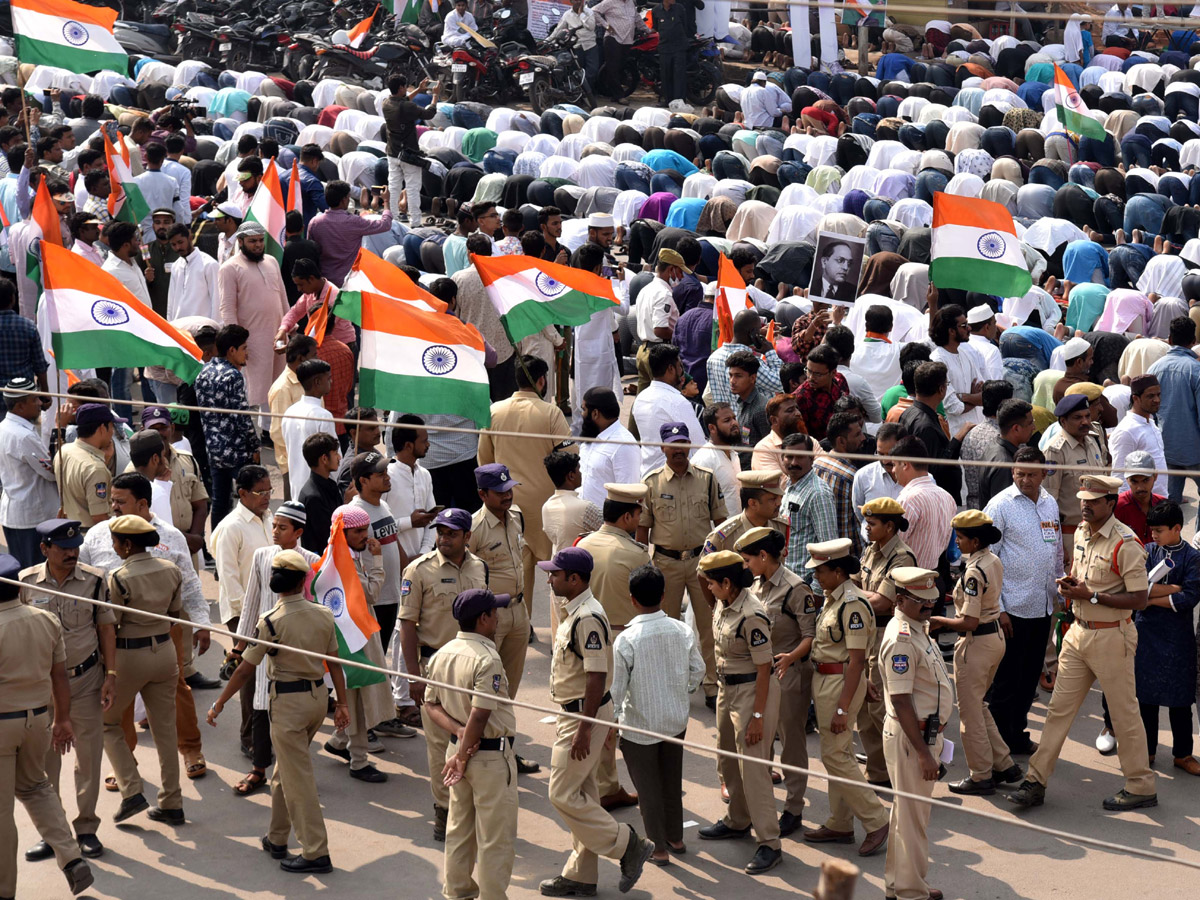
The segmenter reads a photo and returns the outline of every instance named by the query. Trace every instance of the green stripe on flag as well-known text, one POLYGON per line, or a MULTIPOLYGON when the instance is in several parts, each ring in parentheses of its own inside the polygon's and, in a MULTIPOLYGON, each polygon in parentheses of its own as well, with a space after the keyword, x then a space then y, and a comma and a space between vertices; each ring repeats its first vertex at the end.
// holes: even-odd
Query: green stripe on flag
POLYGON ((1107 133, 1102 125, 1092 117, 1078 113, 1060 104, 1057 107, 1059 121, 1068 132, 1102 141, 1107 137, 1107 133))
POLYGON ((62 369, 150 366, 161 366, 173 372, 186 383, 192 383, 203 367, 201 362, 183 350, 150 342, 126 331, 112 328, 99 333, 93 330, 52 334, 52 342, 56 363, 62 369))
POLYGON ((127 54, 72 49, 59 43, 42 41, 23 35, 17 35, 17 56, 20 62, 58 67, 77 73, 92 73, 103 69, 115 71, 123 75, 128 75, 129 60, 127 54))
POLYGON ((609 299, 586 294, 577 290, 570 290, 549 301, 543 302, 531 299, 520 303, 500 317, 512 342, 516 342, 540 331, 548 325, 578 326, 587 322, 595 312, 615 306, 609 299))
POLYGON ((331 309, 331 313, 342 319, 361 326, 362 322, 362 294, 358 291, 340 291, 331 309))
POLYGON ((360 370, 360 402, 363 406, 390 409, 402 409, 418 415, 444 413, 459 415, 472 420, 480 429, 490 425, 490 397, 488 384, 442 378, 398 374, 362 366, 360 370))
POLYGON ((932 283, 939 288, 959 289, 984 293, 1003 298, 1023 296, 1032 287, 1032 280, 1029 272, 1023 268, 976 258, 948 256, 932 259, 929 272, 932 283))
POLYGON ((151 213, 149 205, 142 194, 139 186, 131 181, 120 184, 124 194, 123 201, 115 216, 116 220, 139 224, 151 213))
MULTIPOLYGON (((343 665, 343 671, 346 683, 348 689, 360 688, 386 681, 387 677, 382 673, 360 668, 356 666, 343 665)), ((369 665, 373 664, 366 654, 365 647, 356 652, 350 652, 342 634, 340 630, 336 629, 338 648, 338 655, 342 661, 358 662, 369 665)))

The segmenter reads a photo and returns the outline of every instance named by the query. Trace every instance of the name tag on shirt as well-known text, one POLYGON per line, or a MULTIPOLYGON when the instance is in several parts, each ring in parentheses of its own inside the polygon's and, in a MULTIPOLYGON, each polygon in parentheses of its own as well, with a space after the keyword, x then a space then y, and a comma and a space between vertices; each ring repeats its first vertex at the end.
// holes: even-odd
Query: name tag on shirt
POLYGON ((1053 543, 1057 542, 1060 528, 1059 522, 1055 521, 1043 521, 1040 523, 1043 540, 1048 543, 1053 543))

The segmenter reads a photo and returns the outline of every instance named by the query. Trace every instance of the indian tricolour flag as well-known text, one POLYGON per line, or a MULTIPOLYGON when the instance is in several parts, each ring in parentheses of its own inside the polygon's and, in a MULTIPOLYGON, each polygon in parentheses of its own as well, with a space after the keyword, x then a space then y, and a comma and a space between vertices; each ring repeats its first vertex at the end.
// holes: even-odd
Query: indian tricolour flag
POLYGON ((490 424, 490 400, 488 376, 485 366, 485 344, 477 329, 449 315, 424 309, 419 305, 367 293, 361 296, 360 402, 363 406, 430 414, 441 413, 456 414, 472 420, 481 428, 490 424))
POLYGON ((1028 291, 1032 282, 1010 214, 1004 206, 991 201, 938 192, 934 194, 931 263, 929 272, 932 283, 939 288, 954 288, 985 293, 1001 297, 1021 297, 1028 291))
POLYGON ((186 383, 192 383, 203 367, 201 351, 191 337, 178 330, 132 295, 113 275, 57 244, 44 240, 40 244, 45 283, 44 303, 47 308, 52 345, 57 364, 64 369, 149 366, 161 366, 171 371, 186 383))
POLYGON ((266 230, 266 252, 282 263, 284 238, 287 212, 274 158, 264 164, 264 172, 246 214, 246 220, 257 222, 266 230))
POLYGON ((737 269, 727 255, 721 254, 719 260, 718 277, 712 336, 712 346, 713 350, 733 340, 733 318, 740 310, 753 308, 745 283, 737 269))
POLYGON ((66 0, 11 0, 13 28, 17 41, 17 56, 21 63, 59 67, 77 73, 91 73, 103 69, 112 70, 124 75, 128 73, 128 55, 114 37, 113 31, 117 13, 114 9, 103 6, 92 6, 66 0))
POLYGON ((350 46, 357 49, 365 39, 369 32, 376 15, 381 7, 378 3, 373 12, 367 17, 354 26, 349 32, 350 46))
POLYGON ((584 324, 597 312, 620 304, 614 294, 611 281, 590 272, 522 255, 487 257, 472 255, 471 259, 477 270, 510 340, 514 343, 551 325, 574 326, 584 324))
POLYGON ((131 172, 128 148, 122 139, 119 149, 113 145, 106 131, 101 128, 110 182, 110 191, 107 203, 109 214, 116 220, 139 224, 150 214, 150 208, 131 172))
MULTIPOLYGON (((395 13, 400 22, 412 24, 417 23, 421 5, 421 0, 399 0, 399 6, 396 0, 383 0, 383 6, 391 13, 395 13)), ((438 0, 430 0, 432 11, 437 15, 439 8, 438 0)))
POLYGON ((361 306, 363 295, 369 293, 409 304, 438 313, 444 313, 447 308, 446 304, 414 282, 402 271, 365 248, 360 248, 351 269, 344 280, 333 311, 337 316, 362 326, 361 306))
MULTIPOLYGON (((372 634, 381 630, 366 600, 344 532, 343 517, 339 514, 333 519, 329 542, 325 551, 306 579, 305 594, 309 599, 330 609, 335 619, 339 656, 344 661, 370 664, 365 648, 372 634)), ((345 665, 344 672, 347 688, 360 688, 384 681, 387 677, 383 673, 345 665)))
POLYGON ((1103 126, 1091 116, 1075 87, 1062 69, 1055 63, 1054 68, 1054 92, 1058 118, 1065 131, 1103 141, 1107 134, 1103 126))

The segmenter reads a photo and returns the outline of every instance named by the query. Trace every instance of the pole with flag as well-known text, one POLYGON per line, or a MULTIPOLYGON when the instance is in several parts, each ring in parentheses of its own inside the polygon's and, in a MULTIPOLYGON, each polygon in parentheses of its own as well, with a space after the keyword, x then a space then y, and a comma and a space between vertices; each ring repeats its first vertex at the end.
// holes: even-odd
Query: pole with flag
POLYGON ((46 245, 52 245, 61 249, 64 247, 58 210, 49 194, 46 178, 40 178, 32 207, 30 219, 25 226, 29 230, 25 254, 26 276, 37 285, 36 295, 40 297, 43 290, 43 279, 42 264, 46 245))
POLYGON ((370 15, 355 25, 349 32, 349 45, 353 48, 359 48, 367 36, 373 24, 375 18, 381 6, 378 3, 370 15))
POLYGON ((11 0, 12 21, 18 60, 24 64, 53 66, 77 73, 91 73, 100 70, 112 70, 124 75, 128 73, 128 55, 114 37, 114 24, 118 15, 115 9, 64 0, 11 0))
POLYGON ((131 173, 129 151, 123 140, 119 141, 119 150, 111 141, 106 130, 102 128, 100 132, 103 138, 105 154, 110 181, 110 191, 107 204, 109 214, 116 220, 139 224, 149 215, 150 209, 131 173))
POLYGON ((1021 297, 1031 288, 1032 282, 1011 215, 1002 204, 991 201, 936 192, 933 201, 933 211, 930 280, 937 287, 981 292, 1001 297, 1021 297))
POLYGON ((266 251, 282 264, 283 256, 283 244, 286 221, 286 209, 274 157, 264 163, 264 172, 247 211, 246 221, 258 222, 266 231, 266 251))
POLYGON ((365 248, 360 248, 350 271, 344 280, 332 311, 338 316, 360 326, 362 322, 361 304, 363 296, 369 293, 438 313, 446 313, 447 305, 410 279, 405 273, 365 248))
POLYGON ((1054 95, 1058 120, 1065 130, 1071 133, 1101 141, 1105 140, 1107 133, 1101 123, 1093 118, 1068 76, 1058 65, 1054 63, 1054 95))
POLYGON ((713 350, 733 340, 733 322, 735 311, 753 308, 744 280, 728 256, 721 254, 719 262, 717 288, 713 321, 712 344, 713 350))
POLYGON ((297 211, 303 216, 304 212, 303 194, 301 188, 299 166, 299 161, 294 159, 291 173, 288 185, 288 193, 286 207, 286 212, 297 211))

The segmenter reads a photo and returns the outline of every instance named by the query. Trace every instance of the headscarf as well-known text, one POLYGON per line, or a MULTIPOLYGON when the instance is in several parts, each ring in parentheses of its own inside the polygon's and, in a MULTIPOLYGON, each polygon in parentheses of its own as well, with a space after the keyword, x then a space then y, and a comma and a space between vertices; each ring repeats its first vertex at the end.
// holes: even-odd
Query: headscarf
POLYGON ((1150 259, 1137 282, 1138 290, 1146 294, 1153 294, 1163 297, 1182 297, 1182 281, 1188 270, 1185 262, 1178 256, 1159 254, 1150 259))
POLYGON ((776 214, 776 209, 762 202, 749 200, 741 204, 729 225, 726 234, 727 239, 735 241, 750 238, 765 240, 770 225, 776 214))
POLYGON ((895 272, 891 281, 889 295, 894 299, 905 303, 920 311, 927 307, 927 295, 929 284, 929 268, 927 264, 914 262, 904 262, 895 272))
POLYGON ((888 252, 880 252, 869 257, 864 264, 858 287, 858 295, 869 293, 890 295, 891 285, 896 273, 906 262, 905 258, 896 253, 888 252))

